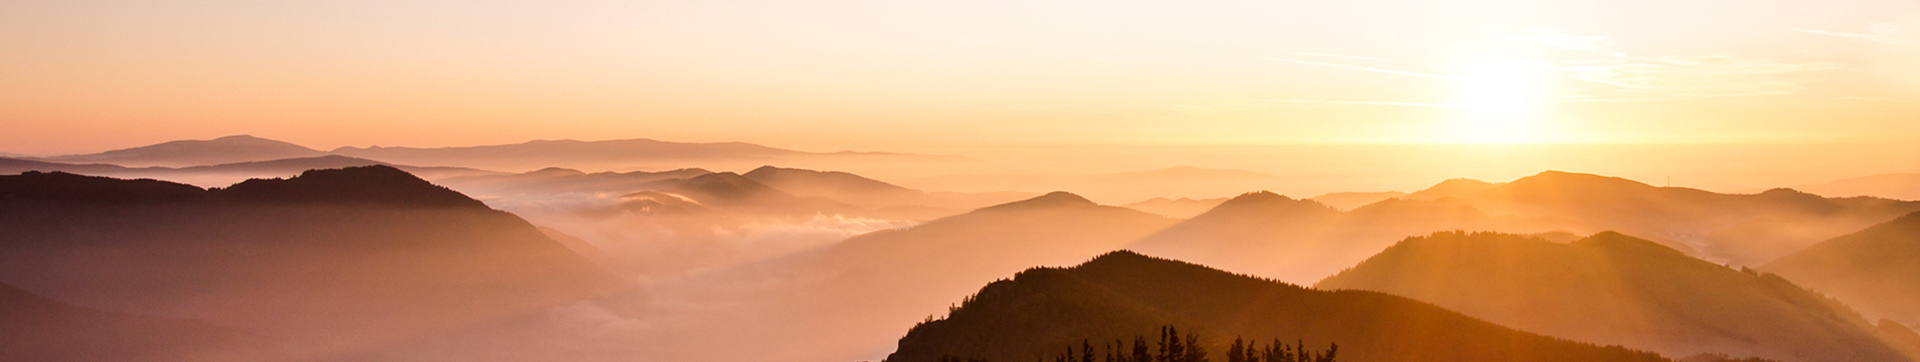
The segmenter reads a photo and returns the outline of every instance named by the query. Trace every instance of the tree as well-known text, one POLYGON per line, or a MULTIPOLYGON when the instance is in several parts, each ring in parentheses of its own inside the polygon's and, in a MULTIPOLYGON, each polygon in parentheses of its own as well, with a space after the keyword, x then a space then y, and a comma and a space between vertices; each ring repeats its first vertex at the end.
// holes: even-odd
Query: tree
POLYGON ((1334 362, 1335 360, 1338 348, 1337 344, 1331 343, 1330 342, 1330 346, 1326 352, 1315 359, 1315 362, 1334 362))
POLYGON ((1131 355, 1130 362, 1152 362, 1152 356, 1149 352, 1147 342, 1145 341, 1143 336, 1136 336, 1133 346, 1131 355))
POLYGON ((1181 362, 1208 362, 1205 350, 1198 338, 1196 334, 1191 333, 1185 336, 1184 350, 1180 357, 1181 362))
POLYGON ((1244 339, 1237 337, 1229 347, 1228 350, 1227 362, 1247 362, 1245 356, 1244 357, 1246 349, 1244 339))
POLYGON ((1092 349, 1089 340, 1083 339, 1082 356, 1079 362, 1095 362, 1092 349))

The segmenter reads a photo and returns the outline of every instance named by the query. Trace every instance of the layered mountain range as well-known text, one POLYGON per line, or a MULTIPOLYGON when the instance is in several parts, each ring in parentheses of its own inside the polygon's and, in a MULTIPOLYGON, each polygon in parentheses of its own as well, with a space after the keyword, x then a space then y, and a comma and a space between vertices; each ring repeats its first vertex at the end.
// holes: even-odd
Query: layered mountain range
POLYGON ((0 178, 0 281, 51 299, 114 312, 193 321, 258 336, 280 345, 271 359, 321 357, 528 313, 629 286, 631 282, 606 271, 514 215, 488 208, 480 202, 385 165, 309 171, 289 179, 257 179, 214 190, 154 180, 127 180, 34 171, 0 178))

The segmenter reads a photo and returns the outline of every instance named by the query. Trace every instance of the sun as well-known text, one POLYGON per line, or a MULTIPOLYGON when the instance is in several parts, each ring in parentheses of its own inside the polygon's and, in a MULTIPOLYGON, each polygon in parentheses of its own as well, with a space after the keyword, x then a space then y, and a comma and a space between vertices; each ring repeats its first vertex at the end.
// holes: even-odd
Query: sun
POLYGON ((1473 62, 1464 73, 1454 78, 1456 98, 1452 105, 1461 110, 1452 139, 1457 142, 1485 144, 1523 143, 1536 141, 1543 110, 1547 102, 1547 90, 1543 83, 1544 71, 1539 64, 1512 59, 1492 58, 1473 62))

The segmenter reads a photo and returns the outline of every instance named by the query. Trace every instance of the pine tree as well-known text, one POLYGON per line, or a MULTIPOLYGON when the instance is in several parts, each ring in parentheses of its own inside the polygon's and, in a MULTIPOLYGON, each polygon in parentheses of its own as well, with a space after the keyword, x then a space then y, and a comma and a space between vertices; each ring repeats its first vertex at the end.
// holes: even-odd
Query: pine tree
POLYGON ((1173 328, 1173 326, 1167 326, 1167 351, 1159 358, 1164 362, 1187 362, 1187 341, 1181 341, 1181 329, 1173 328))
POLYGON ((1094 358, 1093 351, 1089 340, 1083 338, 1082 355, 1080 362, 1096 362, 1094 358))
POLYGON ((1246 349, 1242 338, 1237 337, 1229 347, 1228 352, 1227 362, 1247 362, 1244 356, 1246 349))
POLYGON ((1168 336, 1171 326, 1162 326, 1160 339, 1158 345, 1157 352, 1154 361, 1157 362, 1172 362, 1169 358, 1169 338, 1168 336))
POLYGON ((1149 352, 1147 342, 1145 341, 1143 336, 1136 336, 1132 349, 1131 357, 1129 362, 1151 362, 1152 356, 1149 352))
POLYGON ((1202 346, 1196 334, 1191 333, 1185 336, 1184 352, 1181 356, 1181 361, 1186 362, 1207 362, 1206 351, 1202 346))
POLYGON ((1115 350, 1115 344, 1118 344, 1116 339, 1116 343, 1112 344, 1108 344, 1103 342, 1105 349, 1105 355, 1104 362, 1125 362, 1116 360, 1119 356, 1116 355, 1115 350))
POLYGON ((1248 345, 1242 350, 1240 360, 1243 362, 1260 362, 1261 360, 1259 355, 1257 352, 1257 342, 1249 341, 1248 345))
POLYGON ((1334 362, 1337 354, 1338 346, 1334 343, 1330 343, 1329 349, 1322 355, 1315 359, 1315 362, 1334 362))

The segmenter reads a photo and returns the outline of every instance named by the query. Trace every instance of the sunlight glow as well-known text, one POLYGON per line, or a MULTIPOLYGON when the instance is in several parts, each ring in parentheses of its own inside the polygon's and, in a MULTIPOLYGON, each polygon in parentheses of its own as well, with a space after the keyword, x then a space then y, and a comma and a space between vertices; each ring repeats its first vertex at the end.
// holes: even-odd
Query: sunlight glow
POLYGON ((1456 79, 1456 100, 1453 104, 1462 110, 1451 140, 1455 142, 1483 144, 1497 144, 1537 142, 1542 111, 1547 101, 1547 90, 1543 83, 1543 65, 1512 59, 1496 58, 1474 62, 1465 73, 1456 79))

